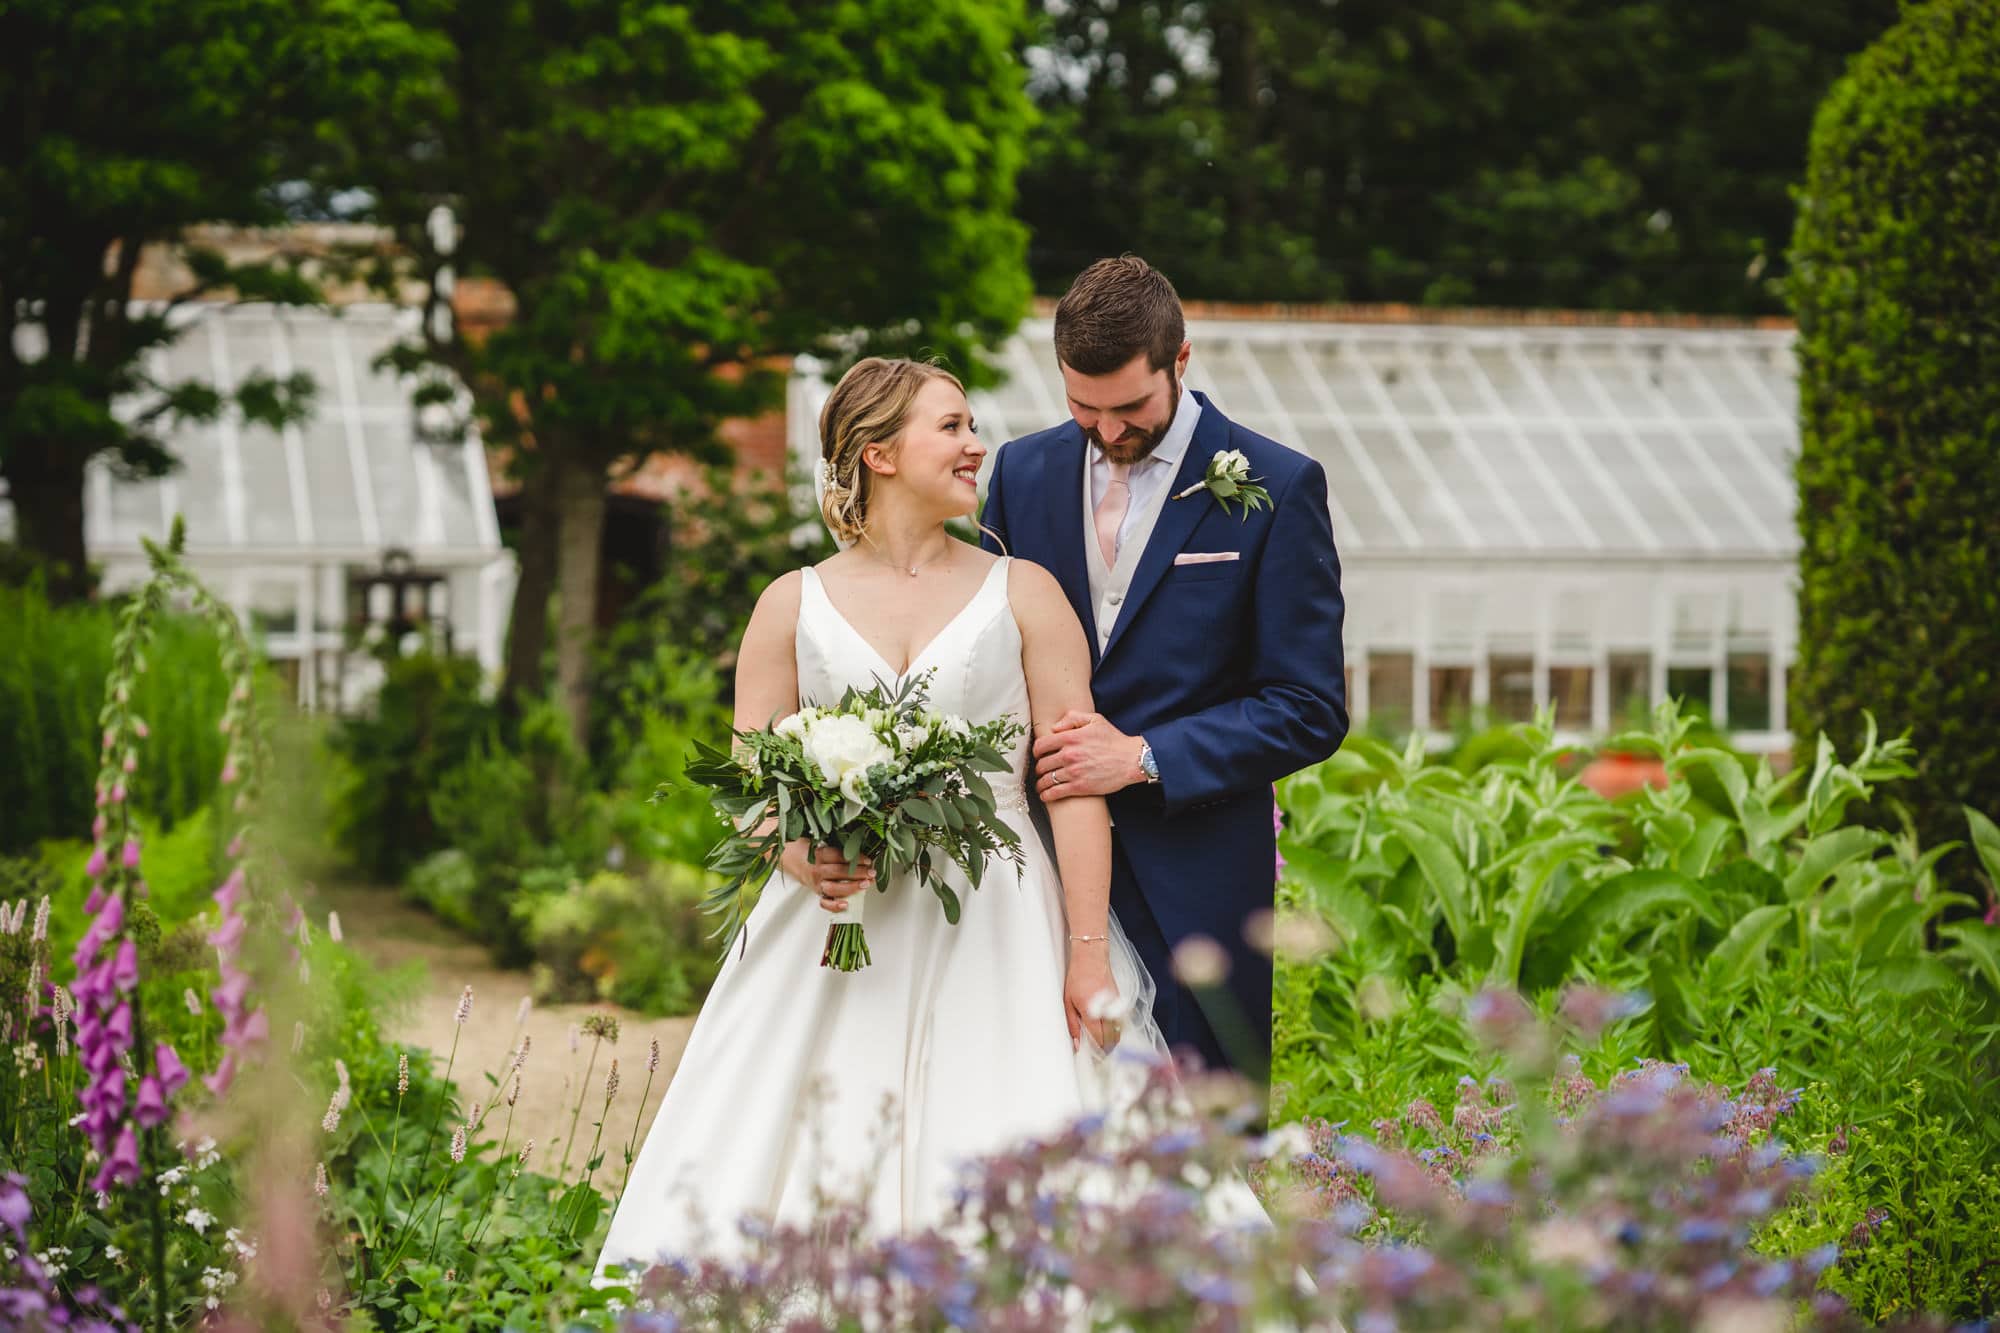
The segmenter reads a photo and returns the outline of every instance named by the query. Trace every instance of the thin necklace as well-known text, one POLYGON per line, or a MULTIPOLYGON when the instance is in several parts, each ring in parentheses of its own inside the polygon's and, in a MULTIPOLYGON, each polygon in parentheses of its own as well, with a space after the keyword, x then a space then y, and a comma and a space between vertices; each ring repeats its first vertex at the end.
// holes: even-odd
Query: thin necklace
MULTIPOLYGON (((943 551, 914 565, 906 566, 897 561, 891 560, 883 556, 877 556, 882 562, 900 570, 910 577, 915 578, 920 570, 931 564, 948 557, 952 552, 952 543, 948 542, 943 551)), ((870 544, 878 553, 880 549, 871 540, 870 544)))

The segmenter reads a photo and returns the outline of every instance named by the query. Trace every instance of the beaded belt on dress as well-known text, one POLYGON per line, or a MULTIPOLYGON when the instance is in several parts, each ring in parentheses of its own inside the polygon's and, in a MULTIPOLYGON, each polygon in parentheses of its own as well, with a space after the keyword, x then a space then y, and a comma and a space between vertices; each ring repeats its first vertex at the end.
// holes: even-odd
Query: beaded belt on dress
POLYGON ((1012 811, 1023 814, 1029 813, 1030 809, 1024 787, 1010 782, 996 782, 991 783, 996 809, 1012 811))

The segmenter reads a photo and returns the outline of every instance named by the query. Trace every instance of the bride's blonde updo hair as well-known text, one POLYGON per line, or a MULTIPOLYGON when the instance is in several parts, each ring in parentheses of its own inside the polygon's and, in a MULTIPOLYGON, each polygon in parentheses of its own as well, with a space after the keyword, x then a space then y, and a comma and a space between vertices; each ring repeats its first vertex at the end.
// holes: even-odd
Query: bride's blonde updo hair
POLYGON ((819 430, 822 447, 820 508, 825 522, 836 539, 844 544, 859 540, 867 522, 867 506, 875 476, 862 462, 862 453, 869 443, 894 444, 905 430, 916 395, 932 380, 944 380, 964 392, 960 379, 938 366, 912 360, 871 357, 858 362, 839 380, 820 413, 819 430))

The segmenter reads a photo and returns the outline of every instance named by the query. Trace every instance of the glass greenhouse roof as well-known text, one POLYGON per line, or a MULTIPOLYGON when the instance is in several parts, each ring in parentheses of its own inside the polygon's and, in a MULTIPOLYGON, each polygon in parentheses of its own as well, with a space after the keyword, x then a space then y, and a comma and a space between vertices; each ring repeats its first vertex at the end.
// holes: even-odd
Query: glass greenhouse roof
POLYGON ((106 467, 94 467, 86 509, 87 541, 94 552, 135 548, 139 536, 162 536, 176 511, 186 516, 190 549, 233 550, 280 560, 292 555, 375 562, 387 547, 406 547, 420 562, 484 562, 501 548, 482 443, 475 432, 452 445, 420 442, 409 382, 370 364, 380 352, 416 331, 417 314, 383 305, 348 305, 335 312, 250 305, 192 310, 189 329, 150 368, 164 381, 199 376, 227 391, 255 370, 283 377, 302 370, 316 381, 315 411, 304 424, 275 433, 227 415, 213 424, 184 424, 172 430, 172 447, 184 465, 168 477, 140 482, 117 481, 106 467))
MULTIPOLYGON (((1797 432, 1791 331, 1753 328, 1513 327, 1192 320, 1189 381, 1239 422, 1316 457, 1329 473, 1333 524, 1344 556, 1508 555, 1588 560, 1615 557, 1791 559, 1796 549, 1792 468, 1797 432)), ((994 444, 1061 421, 1067 416, 1047 318, 1026 322, 1000 358, 1011 379, 997 390, 973 395, 984 438, 994 444)), ((814 378, 807 393, 813 410, 795 415, 808 437, 827 388, 814 378)))

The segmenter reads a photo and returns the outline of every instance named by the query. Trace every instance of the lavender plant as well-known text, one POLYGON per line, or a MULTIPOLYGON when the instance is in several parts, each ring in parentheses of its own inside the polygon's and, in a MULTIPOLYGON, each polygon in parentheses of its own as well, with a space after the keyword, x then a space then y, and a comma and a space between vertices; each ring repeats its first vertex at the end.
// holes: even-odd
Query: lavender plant
MULTIPOLYGON (((1423 1100, 1365 1130, 1322 1122, 1285 1125, 1255 1141, 1237 1132, 1255 1110, 1240 1088, 1200 1079, 1188 1087, 1207 1115, 1191 1118, 1168 1070, 1153 1070, 1140 1103, 1141 1132, 1097 1116, 978 1164, 964 1178, 955 1205, 936 1229, 892 1238, 868 1233, 855 1204, 832 1199, 796 1226, 742 1218, 725 1246, 659 1263, 637 1280, 622 1326, 630 1331, 711 1327, 1046 1329, 1391 1329, 1858 1328, 1841 1299, 1813 1288, 1839 1247, 1826 1246, 1800 1259, 1766 1259, 1750 1247, 1756 1227, 1808 1190, 1818 1163, 1788 1153, 1775 1134, 1795 1109, 1796 1094, 1762 1072, 1736 1093, 1695 1082, 1678 1066, 1644 1063, 1600 1086, 1556 1055, 1558 1035, 1508 993, 1481 995, 1474 1018, 1509 1070, 1506 1078, 1463 1083, 1446 1110, 1423 1100), (1269 1223, 1220 1223, 1205 1207, 1226 1175, 1248 1171, 1269 1205, 1269 1223), (1098 1188, 1078 1189, 1080 1168, 1098 1188)), ((1580 995, 1572 1011, 1591 1025, 1608 1013, 1607 1002, 1580 995)))

